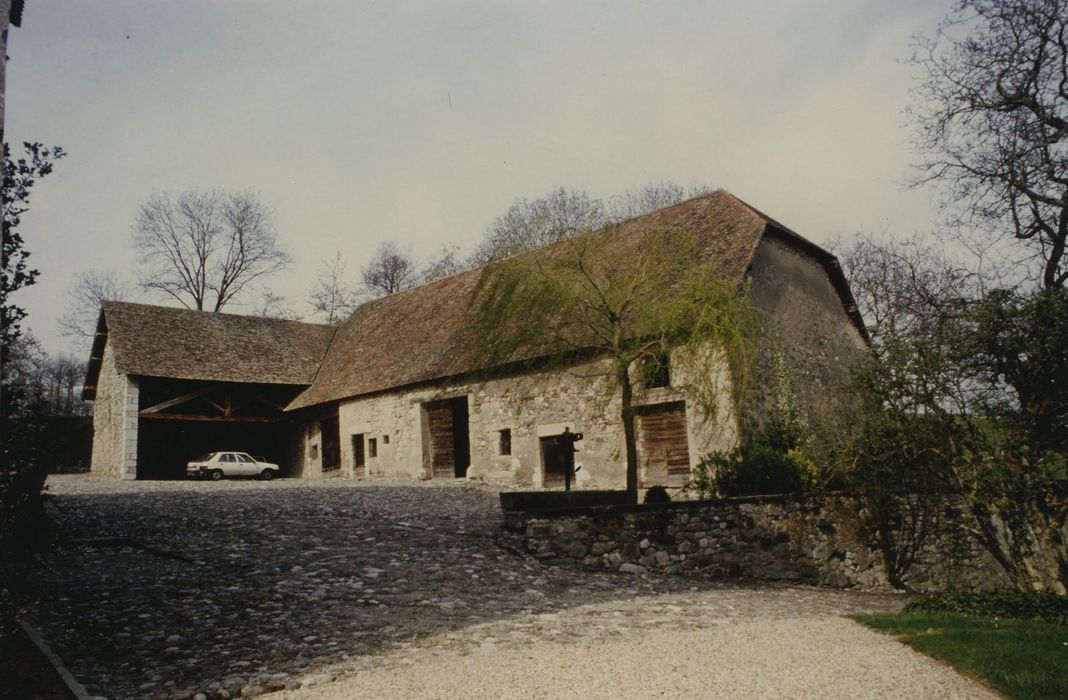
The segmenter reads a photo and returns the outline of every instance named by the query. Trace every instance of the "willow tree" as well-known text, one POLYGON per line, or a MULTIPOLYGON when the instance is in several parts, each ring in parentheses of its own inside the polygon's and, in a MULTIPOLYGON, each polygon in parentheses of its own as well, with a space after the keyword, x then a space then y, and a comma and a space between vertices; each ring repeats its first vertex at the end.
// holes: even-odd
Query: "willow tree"
POLYGON ((637 502, 638 466, 634 410, 650 378, 671 353, 675 366, 687 379, 680 388, 706 421, 715 423, 725 398, 737 406, 754 357, 759 323, 746 286, 722 279, 707 262, 697 239, 682 229, 623 230, 621 226, 611 226, 570 238, 548 248, 494 262, 484 268, 473 302, 472 360, 483 368, 535 366, 541 369, 560 369, 581 364, 585 376, 601 375, 610 380, 603 385, 613 398, 618 392, 626 455, 626 487, 629 500, 637 502))

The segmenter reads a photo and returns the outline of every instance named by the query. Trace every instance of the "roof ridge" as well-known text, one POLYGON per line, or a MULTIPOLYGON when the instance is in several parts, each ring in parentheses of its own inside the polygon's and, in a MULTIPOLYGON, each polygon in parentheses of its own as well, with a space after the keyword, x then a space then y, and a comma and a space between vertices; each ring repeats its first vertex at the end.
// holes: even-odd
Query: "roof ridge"
POLYGON ((121 300, 102 300, 101 307, 116 306, 120 305, 156 309, 183 314, 205 314, 209 317, 222 317, 239 318, 278 323, 299 324, 308 326, 330 328, 336 327, 337 324, 321 323, 299 319, 288 319, 276 317, 236 313, 225 311, 211 311, 200 309, 192 309, 161 304, 154 304, 121 300))
MULTIPOLYGON (((289 411, 350 397, 439 380, 469 371, 459 355, 466 335, 464 313, 483 265, 360 304, 338 327, 316 372, 313 384, 289 403, 289 411)), ((658 227, 684 226, 698 234, 708 250, 708 261, 722 278, 740 282, 769 226, 766 220, 724 189, 717 190, 605 226, 619 230, 618 245, 628 247, 658 227)), ((563 241, 520 254, 531 255, 567 243, 563 241)))

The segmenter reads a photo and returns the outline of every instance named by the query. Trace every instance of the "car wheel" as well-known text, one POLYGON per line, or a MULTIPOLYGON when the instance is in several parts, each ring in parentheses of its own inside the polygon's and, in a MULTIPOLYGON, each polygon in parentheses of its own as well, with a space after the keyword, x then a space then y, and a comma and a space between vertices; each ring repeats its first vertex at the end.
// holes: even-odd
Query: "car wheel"
POLYGON ((268 481, 274 478, 274 470, 268 469, 264 469, 260 475, 263 480, 268 481))
POLYGON ((210 471, 210 479, 214 481, 220 481, 223 477, 223 471, 218 469, 210 471))

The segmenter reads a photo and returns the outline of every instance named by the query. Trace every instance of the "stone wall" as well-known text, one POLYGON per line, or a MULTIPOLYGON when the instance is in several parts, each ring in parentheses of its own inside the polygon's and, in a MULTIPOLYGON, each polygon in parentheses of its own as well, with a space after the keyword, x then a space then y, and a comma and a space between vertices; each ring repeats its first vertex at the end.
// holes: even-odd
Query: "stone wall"
POLYGON ((137 442, 139 399, 138 379, 118 372, 111 346, 109 341, 105 344, 94 404, 91 471, 133 479, 137 477, 137 442))
MULTIPOLYGON (((466 477, 503 485, 541 487, 544 481, 540 438, 561 434, 565 428, 584 433, 585 439, 576 444, 577 487, 584 489, 625 487, 625 457, 618 391, 606 386, 608 372, 603 362, 590 362, 569 369, 439 387, 415 388, 340 402, 339 411, 343 474, 355 476, 387 476, 397 478, 427 478, 430 472, 424 405, 429 401, 466 396, 468 405, 471 464, 466 477), (354 466, 352 436, 377 439, 377 457, 366 453, 366 467, 357 474, 354 466), (511 454, 500 454, 500 431, 510 430, 511 454)), ((722 419, 712 426, 687 405, 688 445, 691 466, 710 450, 731 448, 737 441, 736 420, 727 402, 720 409, 722 419)), ((674 387, 649 389, 639 402, 650 405, 685 400, 684 392, 674 387)), ((672 374, 672 383, 682 387, 687 377, 681 363, 672 374)), ((308 440, 315 440, 314 426, 308 440)), ((723 382, 729 381, 724 369, 723 382)))
MULTIPOLYGON (((608 389, 604 362, 593 361, 562 371, 546 371, 488 381, 435 386, 415 386, 341 401, 338 407, 343 475, 356 477, 431 478, 425 403, 442 399, 467 398, 471 465, 465 476, 505 486, 545 486, 541 438, 561 434, 565 427, 586 437, 576 445, 577 487, 584 489, 616 489, 625 487, 625 456, 618 390, 608 389), (377 456, 366 451, 366 464, 358 470, 354 462, 353 436, 376 439, 377 456), (511 454, 501 454, 500 434, 510 430, 511 454)), ((766 416, 775 391, 772 357, 780 351, 791 368, 802 405, 814 411, 833 405, 838 384, 847 377, 850 366, 868 351, 865 341, 846 313, 841 300, 822 266, 808 254, 777 238, 766 236, 757 249, 751 269, 753 297, 765 320, 757 371, 748 389, 747 413, 758 418, 766 416)), ((700 417, 692 402, 686 402, 687 444, 691 468, 711 451, 729 449, 737 445, 741 432, 738 415, 730 404, 731 379, 725 365, 718 380, 723 398, 715 425, 700 417)), ((671 359, 671 387, 651 389, 640 400, 649 405, 686 401, 685 359, 675 353, 671 359)), ((307 478, 322 475, 317 460, 311 457, 319 440, 317 424, 308 423, 303 473, 307 478)), ((644 487, 660 483, 643 464, 638 478, 644 487)))
MULTIPOLYGON (((865 524, 866 514, 856 498, 845 496, 824 496, 800 499, 765 497, 685 502, 635 506, 616 506, 538 513, 506 513, 501 542, 549 562, 634 573, 675 574, 714 579, 742 579, 802 583, 843 588, 890 589, 882 554, 865 524)), ((987 590, 1009 588, 1009 583, 991 558, 960 528, 967 516, 958 508, 943 504, 933 510, 927 536, 916 561, 903 578, 910 589, 923 592, 947 590, 987 590)))
POLYGON ((834 410, 843 396, 841 385, 848 379, 850 368, 869 353, 866 341, 847 314, 840 297, 822 265, 808 254, 777 238, 766 236, 757 249, 750 269, 752 301, 763 313, 762 331, 756 368, 748 389, 745 410, 746 417, 759 425, 768 414, 768 404, 773 405, 778 390, 774 365, 776 356, 781 357, 791 375, 794 400, 814 421, 834 410))

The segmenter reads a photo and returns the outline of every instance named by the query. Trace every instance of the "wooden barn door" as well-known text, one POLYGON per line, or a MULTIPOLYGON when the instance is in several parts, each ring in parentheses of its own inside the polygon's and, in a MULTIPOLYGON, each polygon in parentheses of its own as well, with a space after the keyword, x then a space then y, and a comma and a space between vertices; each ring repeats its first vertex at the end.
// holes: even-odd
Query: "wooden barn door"
POLYGON ((467 396, 429 403, 425 406, 429 428, 431 474, 432 478, 455 478, 464 477, 470 464, 469 420, 467 400, 467 396))
POLYGON ((568 451, 574 451, 572 443, 564 441, 558 436, 540 437, 540 443, 542 456, 543 476, 542 484, 544 488, 563 488, 565 484, 565 474, 570 465, 568 461, 568 451))
POLYGON ((685 484, 690 479, 690 469, 685 402, 675 402, 643 407, 638 410, 639 462, 643 474, 642 487, 657 485, 677 487, 685 484))

